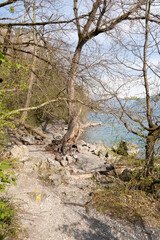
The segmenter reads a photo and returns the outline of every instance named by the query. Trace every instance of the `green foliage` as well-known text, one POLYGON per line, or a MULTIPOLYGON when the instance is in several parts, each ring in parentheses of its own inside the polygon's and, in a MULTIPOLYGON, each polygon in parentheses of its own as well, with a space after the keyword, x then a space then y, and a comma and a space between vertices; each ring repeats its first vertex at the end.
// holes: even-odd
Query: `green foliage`
POLYGON ((15 212, 14 208, 9 201, 4 199, 0 199, 0 240, 2 240, 9 236, 13 238, 12 239, 16 236, 16 231, 15 231, 13 219, 14 219, 15 212))
MULTIPOLYGON (((8 200, 1 198, 0 199, 0 239, 4 239, 7 235, 8 236, 12 235, 12 237, 14 236, 16 232, 14 228, 13 219, 15 212, 13 207, 8 200)), ((16 184, 15 182, 16 178, 14 173, 12 170, 13 165, 14 161, 10 162, 9 160, 1 160, 0 165, 0 193, 3 192, 5 192, 6 187, 11 186, 9 185, 13 183, 16 184)))
POLYGON ((9 163, 9 161, 7 160, 3 160, 2 162, 1 160, 0 167, 0 192, 4 192, 6 187, 10 185, 11 183, 15 183, 15 181, 16 179, 14 174, 12 170, 13 163, 9 163))
MULTIPOLYGON (((0 199, 0 240, 2 240, 6 238, 7 237, 12 236, 12 239, 15 235, 15 230, 13 222, 13 218, 15 214, 14 208, 13 207, 10 202, 2 197, 0 199)), ((5 159, 1 157, 0 160, 0 193, 5 193, 6 187, 9 187, 12 183, 15 184, 16 177, 13 171, 13 168, 14 160, 12 161, 8 159, 5 159)), ((14 127, 14 125, 7 120, 5 118, 6 113, 10 112, 9 111, 5 104, 4 100, 6 93, 5 91, 0 91, 0 151, 5 147, 8 141, 5 131, 6 127, 14 127)), ((9 64, 8 67, 9 67, 13 64, 5 58, 2 53, 1 51, 0 54, 0 60, 2 63, 2 68, 6 70, 5 64, 9 64)), ((5 79, 1 85, 2 90, 5 85, 5 89, 7 89, 14 86, 14 82, 10 82, 10 84, 7 84, 5 79)))

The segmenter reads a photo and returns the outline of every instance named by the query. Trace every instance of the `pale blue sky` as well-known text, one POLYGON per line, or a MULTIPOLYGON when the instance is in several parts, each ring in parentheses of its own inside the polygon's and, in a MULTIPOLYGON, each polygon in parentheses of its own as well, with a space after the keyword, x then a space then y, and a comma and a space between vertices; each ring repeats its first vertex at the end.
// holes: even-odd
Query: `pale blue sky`
MULTIPOLYGON (((55 12, 51 18, 55 20, 58 14, 61 19, 70 19, 74 17, 73 10, 73 0, 61 0, 59 4, 57 0, 57 3, 53 6, 53 10, 50 6, 48 9, 48 4, 45 5, 43 11, 46 16, 51 16, 54 10, 55 12)), ((97 37, 94 40, 100 45, 99 54, 105 55, 103 56, 103 60, 105 56, 107 59, 110 58, 110 61, 114 61, 113 56, 109 55, 114 53, 108 49, 112 46, 112 39, 105 34, 102 34, 97 37)), ((10 17, 15 18, 20 14, 24 13, 24 9, 20 3, 16 4, 9 5, 4 8, 0 9, 1 18, 6 17, 10 17), (11 14, 9 11, 10 6, 15 6, 15 12, 11 14)), ((76 45, 78 39, 76 30, 69 30, 69 26, 66 24, 67 31, 61 32, 61 35, 64 41, 68 42, 72 47, 72 51, 76 45)), ((144 92, 144 88, 141 83, 138 86, 138 79, 136 84, 129 83, 128 87, 123 88, 122 92, 127 93, 129 90, 129 95, 140 95, 144 92)), ((87 54, 91 53, 94 49, 95 52, 92 53, 92 62, 93 58, 98 56, 98 51, 96 54, 96 48, 95 42, 89 41, 86 47, 84 47, 81 60, 83 64, 83 54, 85 55, 87 50, 87 54)), ((135 52, 131 53, 131 52, 126 53, 122 49, 118 57, 122 60, 125 56, 126 63, 130 64, 129 61, 133 62, 135 52), (128 63, 127 61, 128 58, 128 63)), ((140 25, 135 26, 135 34, 138 29, 140 35, 132 35, 133 39, 130 38, 130 43, 135 41, 143 46, 144 42, 142 35, 140 33, 140 25)), ((88 10, 89 6, 88 2, 91 1, 81 0, 79 3, 80 8, 79 12, 84 15, 88 10)), ((123 39, 124 37, 124 42, 129 42, 129 37, 124 36, 129 33, 131 29, 128 23, 124 23, 121 28, 123 32, 125 29, 125 34, 121 33, 123 39)), ((160 56, 158 52, 153 52, 151 56, 150 55, 150 60, 149 64, 160 64, 160 56)), ((160 80, 157 76, 153 77, 153 74, 149 73, 149 77, 151 78, 151 83, 155 82, 158 90, 160 93, 160 80)), ((160 40, 160 36, 158 27, 157 26, 155 37, 159 45, 160 40)), ((110 78, 104 70, 104 75, 102 75, 102 79, 108 83, 110 78)), ((138 62, 138 58, 136 56, 134 65, 132 62, 132 67, 135 67, 138 63, 142 68, 142 62, 138 62)), ((118 69, 118 70, 122 72, 127 70, 124 66, 118 69)), ((155 13, 159 13, 159 8, 157 5, 154 10, 155 13)), ((115 85, 119 86, 121 83, 120 79, 115 85)), ((120 51, 120 46, 116 45, 117 51, 120 51)), ((18 20, 15 21, 22 21, 23 16, 18 20)), ((141 54, 143 52, 143 48, 141 48, 141 54)), ((160 1, 154 1, 158 4, 160 1)), ((41 2, 45 3, 48 1, 43 1, 41 2)), ((0 0, 0 3, 5 1, 0 0)), ((134 73, 131 70, 130 73, 134 73)), ((39 21, 41 19, 36 19, 39 21)), ((0 21, 1 23, 5 21, 0 21)), ((155 89, 153 88, 152 92, 155 89)))

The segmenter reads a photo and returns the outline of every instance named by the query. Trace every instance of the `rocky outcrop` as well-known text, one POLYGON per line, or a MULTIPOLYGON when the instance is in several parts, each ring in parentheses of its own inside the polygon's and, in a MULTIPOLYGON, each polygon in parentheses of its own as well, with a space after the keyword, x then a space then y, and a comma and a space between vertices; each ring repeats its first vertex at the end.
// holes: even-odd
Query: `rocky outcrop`
POLYGON ((55 185, 60 182, 59 177, 57 180, 57 175, 63 172, 67 177, 79 174, 85 176, 88 174, 100 173, 101 175, 110 176, 118 176, 124 181, 128 181, 131 175, 132 169, 127 166, 127 167, 121 162, 121 158, 125 156, 133 156, 138 152, 138 148, 134 143, 121 142, 118 147, 113 147, 113 149, 105 146, 102 142, 98 142, 91 144, 79 139, 75 145, 73 145, 69 152, 65 155, 62 154, 60 150, 61 144, 61 140, 63 136, 67 130, 67 126, 64 121, 61 121, 46 125, 42 124, 41 128, 39 127, 38 131, 43 131, 47 137, 45 140, 40 139, 38 140, 36 136, 29 133, 23 128, 18 130, 14 129, 14 134, 12 134, 12 140, 17 139, 18 143, 17 145, 13 145, 15 141, 12 141, 12 147, 10 150, 12 157, 19 159, 20 165, 20 167, 23 167, 29 171, 34 170, 32 171, 42 172, 46 173, 48 177, 55 185))
POLYGON ((126 156, 130 155, 128 156, 132 156, 134 157, 138 154, 139 150, 139 148, 135 143, 131 142, 121 141, 116 149, 114 146, 113 151, 114 151, 118 154, 121 155, 126 156))
POLYGON ((20 161, 25 161, 29 159, 29 149, 27 148, 28 147, 23 145, 19 146, 15 145, 11 150, 11 154, 13 158, 18 159, 20 161))

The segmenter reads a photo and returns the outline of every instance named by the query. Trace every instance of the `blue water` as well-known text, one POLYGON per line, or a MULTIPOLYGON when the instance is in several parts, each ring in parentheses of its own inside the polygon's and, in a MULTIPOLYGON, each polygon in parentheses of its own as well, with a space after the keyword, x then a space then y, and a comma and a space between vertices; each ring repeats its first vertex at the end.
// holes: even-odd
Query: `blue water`
POLYGON ((103 142, 105 145, 110 147, 114 145, 117 145, 121 140, 130 141, 134 142, 142 148, 144 147, 144 141, 139 137, 127 131, 123 124, 117 120, 109 119, 105 119, 105 116, 100 116, 100 114, 96 115, 94 114, 90 114, 89 119, 90 120, 98 122, 100 122, 104 125, 86 129, 85 133, 83 134, 81 138, 87 142, 92 143, 99 141, 103 142))
MULTIPOLYGON (((140 152, 143 154, 143 153, 145 149, 145 139, 142 138, 128 131, 122 123, 121 121, 114 118, 110 115, 111 116, 101 113, 96 114, 92 112, 87 116, 89 120, 97 122, 100 122, 104 125, 91 128, 87 129, 81 138, 87 142, 92 143, 99 141, 103 142, 105 145, 110 147, 114 145, 118 145, 118 143, 122 140, 135 142, 140 148, 140 152)), ((147 122, 145 117, 146 113, 145 103, 145 99, 141 99, 139 100, 130 100, 128 101, 126 106, 124 107, 127 107, 138 114, 140 120, 141 119, 143 123, 143 124, 147 126, 147 122)), ((159 125, 160 123, 160 101, 159 101, 156 106, 153 113, 153 118, 157 120, 159 120, 159 125)), ((106 104, 110 104, 111 108, 112 106, 116 106, 117 108, 118 104, 113 100, 106 104)), ((131 122, 128 124, 134 128, 139 131, 138 125, 131 125, 129 124, 133 124, 131 122)), ((143 134, 147 135, 147 132, 143 132, 143 134)), ((122 103, 125 103, 125 100, 122 100, 122 103)), ((154 105, 154 101, 152 104, 154 105)))

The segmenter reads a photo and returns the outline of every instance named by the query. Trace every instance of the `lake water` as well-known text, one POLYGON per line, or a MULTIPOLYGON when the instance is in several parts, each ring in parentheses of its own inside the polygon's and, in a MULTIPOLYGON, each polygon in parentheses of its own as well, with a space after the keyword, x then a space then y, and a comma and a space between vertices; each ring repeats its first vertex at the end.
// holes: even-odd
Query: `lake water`
MULTIPOLYGON (((88 142, 92 143, 95 142, 100 141, 104 142, 104 144, 108 146, 112 146, 117 143, 121 140, 130 141, 132 141, 139 145, 143 144, 142 143, 141 138, 127 131, 125 127, 119 122, 118 121, 110 122, 106 122, 99 118, 95 119, 96 118, 92 119, 97 122, 102 122, 102 126, 99 126, 86 129, 86 130, 82 137, 84 139, 88 142)), ((91 121, 91 118, 90 119, 91 121)))
MULTIPOLYGON (((141 138, 134 134, 129 132, 122 123, 118 120, 114 119, 110 115, 110 119, 106 114, 100 113, 96 114, 92 112, 88 114, 88 119, 96 122, 100 122, 104 125, 91 128, 87 129, 83 135, 82 135, 81 139, 85 140, 86 142, 93 143, 98 141, 102 141, 105 145, 110 147, 114 145, 117 145, 121 140, 130 141, 131 141, 137 144, 140 148, 140 152, 144 152, 145 147, 145 143, 143 138, 141 138)), ((133 111, 135 110, 138 114, 138 115, 143 117, 146 113, 146 111, 144 111, 143 105, 145 102, 144 98, 139 100, 129 100, 127 103, 128 107, 133 111)), ((160 101, 159 101, 156 106, 153 113, 154 118, 160 120, 160 101)), ((111 105, 114 104, 115 106, 115 102, 111 100, 111 105)), ((147 127, 147 122, 143 122, 147 127)))
POLYGON ((92 121, 101 122, 103 126, 99 126, 86 129, 86 130, 82 136, 80 138, 87 142, 92 143, 100 141, 104 143, 105 145, 110 147, 114 145, 117 145, 121 140, 130 141, 131 141, 137 144, 140 148, 140 150, 141 154, 144 150, 145 144, 143 140, 139 137, 127 131, 123 124, 117 120, 108 120, 104 114, 103 116, 100 114, 96 115, 92 113, 91 113, 88 118, 92 121))

